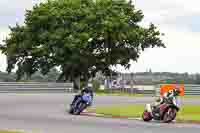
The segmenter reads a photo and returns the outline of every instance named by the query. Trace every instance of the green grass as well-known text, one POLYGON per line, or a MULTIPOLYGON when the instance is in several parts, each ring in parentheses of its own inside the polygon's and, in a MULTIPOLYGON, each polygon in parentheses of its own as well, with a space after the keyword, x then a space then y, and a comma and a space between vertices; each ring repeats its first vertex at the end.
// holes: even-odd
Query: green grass
POLYGON ((177 117, 177 119, 184 120, 189 120, 200 121, 200 105, 184 105, 182 109, 179 113, 177 117))
MULTIPOLYGON (((144 110, 144 105, 138 104, 140 105, 122 105, 104 106, 95 107, 97 108, 94 110, 89 109, 89 111, 94 111, 99 114, 102 114, 116 116, 120 116, 137 117, 141 117, 142 114, 144 110)), ((200 121, 200 105, 183 105, 181 108, 180 112, 178 112, 176 120, 185 120, 200 121)))
POLYGON ((96 95, 99 96, 125 96, 138 97, 143 97, 146 95, 142 94, 136 94, 122 93, 107 93, 97 92, 96 95))
POLYGON ((0 133, 20 133, 22 132, 18 132, 10 131, 0 130, 0 133))
POLYGON ((200 96, 184 96, 181 98, 192 99, 200 99, 200 96))
MULTIPOLYGON (((136 94, 122 93, 115 93, 101 92, 96 92, 96 95, 99 96, 122 96, 137 97, 141 97, 148 96, 148 95, 140 94, 136 94)), ((182 99, 200 99, 200 96, 184 96, 182 97, 180 98, 182 99)), ((155 97, 157 96, 153 96, 149 95, 150 97, 155 97)))
POLYGON ((97 106, 94 111, 97 113, 102 114, 117 116, 123 116, 136 117, 140 117, 141 115, 141 113, 144 109, 144 105, 114 105, 112 106, 99 106, 99 107, 97 106))

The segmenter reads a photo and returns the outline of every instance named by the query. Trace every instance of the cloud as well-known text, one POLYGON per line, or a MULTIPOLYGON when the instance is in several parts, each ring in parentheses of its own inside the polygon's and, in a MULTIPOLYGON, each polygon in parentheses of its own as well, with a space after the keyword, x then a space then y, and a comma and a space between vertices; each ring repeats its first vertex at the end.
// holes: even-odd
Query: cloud
MULTIPOLYGON (((8 26, 13 26, 17 23, 23 24, 22 23, 24 22, 24 18, 25 10, 27 9, 31 9, 33 6, 35 4, 41 1, 42 0, 11 0, 13 1, 7 0, 0 0, 0 34, 0 43, 2 43, 2 40, 6 39, 6 38, 10 31, 9 32, 8 26)), ((6 56, 1 53, 0 54, 0 70, 2 71, 6 71, 7 64, 6 60, 6 56)))
POLYGON ((8 27, 8 25, 12 26, 16 24, 17 23, 18 23, 22 24, 24 21, 24 17, 25 19, 24 15, 26 10, 28 10, 32 9, 32 8, 35 4, 40 2, 42 0, 11 0, 13 1, 5 0, 1 0, 0 3, 0 28, 3 27, 8 27))
POLYGON ((143 12, 145 16, 144 21, 145 23, 150 22, 152 22, 159 26, 172 27, 178 30, 186 29, 191 30, 196 30, 194 31, 200 30, 197 25, 200 21, 200 9, 198 6, 200 3, 200 1, 194 0, 187 1, 179 0, 164 0, 166 1, 160 0, 156 0, 152 1, 146 0, 136 0, 136 8, 141 9, 143 12))
MULTIPOLYGON (((4 55, 0 52, 0 71, 4 71, 5 73, 7 65, 6 56, 4 55)), ((0 28, 0 45, 2 42, 2 40, 6 39, 7 34, 8 36, 9 30, 5 28, 0 28)))
POLYGON ((167 1, 159 0, 150 1, 148 0, 136 0, 136 8, 142 10, 145 16, 142 25, 146 26, 151 22, 155 24, 163 34, 165 32, 165 36, 161 38, 167 47, 166 49, 160 48, 149 49, 142 53, 137 63, 134 62, 129 70, 124 70, 121 66, 116 69, 125 72, 129 72, 144 71, 148 68, 152 68, 154 72, 155 71, 181 72, 187 72, 194 73, 199 72, 200 64, 198 61, 200 57, 199 48, 200 50, 200 29, 198 25, 200 21, 200 9, 199 7, 200 1, 194 0, 187 1, 179 0, 165 0, 167 1))
POLYGON ((200 59, 200 55, 199 51, 200 47, 199 42, 200 44, 200 34, 199 32, 179 31, 172 29, 167 29, 167 26, 166 28, 162 28, 162 31, 164 31, 166 35, 163 37, 163 41, 167 47, 168 48, 158 48, 148 49, 143 52, 138 60, 138 62, 131 63, 132 65, 130 69, 129 70, 125 70, 120 67, 116 69, 125 72, 131 72, 144 71, 148 68, 152 68, 153 71, 162 72, 160 71, 171 72, 185 72, 194 73, 199 72, 200 64, 198 61, 200 59))
MULTIPOLYGON (((200 48, 200 30, 199 26, 200 20, 200 11, 199 4, 200 6, 200 1, 196 0, 191 0, 187 1, 183 0, 136 0, 136 8, 142 10, 145 16, 142 25, 147 25, 151 22, 155 24, 159 29, 163 33, 166 35, 162 38, 167 47, 166 49, 161 48, 149 49, 142 53, 137 63, 133 63, 133 64, 130 70, 127 70, 127 72, 134 71, 144 71, 148 68, 152 68, 153 71, 162 71, 185 72, 189 72, 194 73, 199 71, 200 65, 198 61, 200 57, 200 53, 198 51, 200 48)), ((0 41, 5 38, 8 33, 8 25, 13 25, 17 22, 23 23, 24 17, 25 9, 31 9, 34 4, 42 0, 12 0, 12 2, 7 0, 0 0, 0 41)), ((5 56, 0 55, 0 59, 1 63, 0 68, 1 70, 5 70, 6 64, 5 56)), ((124 71, 121 67, 119 70, 124 71)))

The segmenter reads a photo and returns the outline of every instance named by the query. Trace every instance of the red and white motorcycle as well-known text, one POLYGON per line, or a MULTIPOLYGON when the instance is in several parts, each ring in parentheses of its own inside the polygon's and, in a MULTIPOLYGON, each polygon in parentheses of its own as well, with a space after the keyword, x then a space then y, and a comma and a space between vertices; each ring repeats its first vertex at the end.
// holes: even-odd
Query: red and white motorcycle
POLYGON ((145 109, 142 115, 142 119, 145 121, 151 121, 152 119, 161 121, 165 123, 168 123, 172 121, 176 118, 176 113, 180 110, 177 99, 170 100, 164 99, 164 102, 160 105, 159 106, 159 111, 157 111, 156 107, 150 104, 146 104, 145 109))

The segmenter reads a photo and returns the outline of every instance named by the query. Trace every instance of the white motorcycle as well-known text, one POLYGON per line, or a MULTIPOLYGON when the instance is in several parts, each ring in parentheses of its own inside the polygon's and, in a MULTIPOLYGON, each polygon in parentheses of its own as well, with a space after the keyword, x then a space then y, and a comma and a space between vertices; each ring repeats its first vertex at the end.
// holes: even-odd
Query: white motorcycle
POLYGON ((145 109, 142 115, 142 119, 145 121, 151 121, 152 119, 162 121, 166 123, 170 122, 174 120, 176 116, 176 114, 180 109, 180 105, 178 103, 177 99, 174 98, 173 100, 169 100, 165 99, 163 103, 157 107, 159 108, 159 112, 155 111, 157 110, 156 108, 158 108, 154 106, 150 104, 146 104, 145 109))

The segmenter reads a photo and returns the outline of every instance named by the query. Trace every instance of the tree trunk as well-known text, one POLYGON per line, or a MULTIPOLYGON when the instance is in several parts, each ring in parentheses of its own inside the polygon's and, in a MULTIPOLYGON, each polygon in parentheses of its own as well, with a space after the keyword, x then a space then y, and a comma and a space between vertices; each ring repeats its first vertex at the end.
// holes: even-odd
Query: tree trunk
POLYGON ((80 76, 76 76, 78 77, 72 77, 72 83, 73 81, 75 91, 80 90, 80 76))
POLYGON ((85 77, 85 85, 87 86, 89 78, 88 79, 88 74, 86 72, 85 77))

